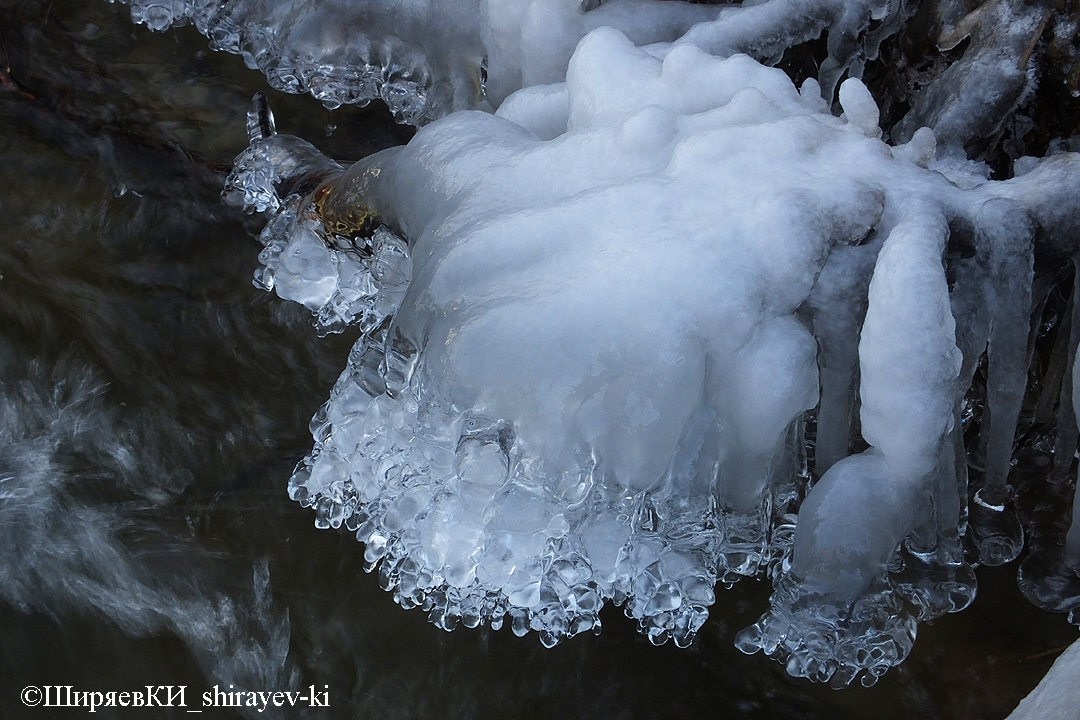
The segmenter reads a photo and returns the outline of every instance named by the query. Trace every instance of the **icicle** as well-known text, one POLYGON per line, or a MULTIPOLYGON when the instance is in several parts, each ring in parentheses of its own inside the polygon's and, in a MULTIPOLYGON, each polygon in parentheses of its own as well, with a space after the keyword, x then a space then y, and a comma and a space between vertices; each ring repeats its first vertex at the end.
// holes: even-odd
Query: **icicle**
MULTIPOLYGON (((960 504, 957 522, 958 532, 962 535, 967 532, 969 487, 968 454, 963 435, 965 416, 970 411, 965 394, 970 387, 987 343, 990 330, 988 312, 984 298, 984 269, 987 264, 987 248, 976 246, 973 257, 951 259, 949 266, 953 279, 953 288, 949 298, 956 323, 956 340, 964 358, 957 384, 957 401, 954 415, 955 431, 947 438, 952 450, 958 499, 960 504)), ((973 231, 969 226, 953 228, 950 242, 960 242, 964 237, 971 239, 973 231)))
POLYGON ((984 454, 984 481, 975 496, 971 512, 972 532, 980 563, 995 566, 1009 562, 1016 558, 1023 545, 1023 531, 1009 503, 1011 492, 1007 484, 1017 420, 1026 384, 1028 353, 1027 344, 1033 274, 1033 249, 1034 227, 1027 213, 1014 202, 1006 199, 991 199, 980 208, 976 230, 976 242, 988 248, 989 274, 986 285, 986 304, 991 310, 988 344, 988 375, 987 402, 983 418, 981 438, 984 454))
MULTIPOLYGON (((1061 324, 1051 364, 1061 357, 1062 338, 1067 335, 1068 359, 1063 365, 1071 369, 1062 377, 1057 416, 1057 436, 1054 451, 1054 464, 1047 481, 1042 501, 1049 519, 1018 572, 1018 586, 1027 599, 1037 606, 1052 612, 1069 612, 1069 621, 1080 625, 1080 504, 1077 499, 1075 475, 1072 470, 1077 448, 1077 409, 1080 405, 1080 368, 1077 344, 1080 339, 1080 305, 1075 278, 1068 321, 1061 324), (1071 489, 1071 518, 1061 511, 1070 504, 1071 489)), ((1074 258, 1074 265, 1080 269, 1080 258, 1074 258)))
MULTIPOLYGON (((972 257, 949 257, 948 269, 953 285, 950 295, 950 306, 956 322, 956 343, 963 357, 956 388, 952 429, 944 439, 933 483, 930 515, 903 543, 894 561, 898 566, 890 569, 891 579, 898 595, 905 599, 920 622, 963 610, 974 600, 978 584, 973 569, 965 560, 961 539, 967 529, 968 461, 963 435, 966 406, 965 391, 970 387, 990 332, 984 284, 988 250, 984 245, 976 245, 972 257)), ((972 228, 965 223, 957 221, 950 228, 950 252, 963 251, 972 238, 972 228)))
POLYGON ((835 463, 848 455, 856 402, 856 386, 858 375, 858 336, 866 311, 866 296, 880 244, 879 242, 855 247, 839 247, 833 250, 815 285, 809 301, 812 312, 814 331, 820 345, 819 361, 821 396, 817 416, 817 430, 814 460, 815 476, 820 477, 835 463))
MULTIPOLYGON (((1066 536, 1064 565, 1075 573, 1080 572, 1080 492, 1076 492, 1079 482, 1074 487, 1074 493, 1072 505, 1071 523, 1066 536)), ((1072 371, 1072 400, 1074 412, 1078 425, 1080 425, 1080 376, 1080 352, 1074 351, 1074 361, 1072 371)))
MULTIPOLYGON (((1064 373, 1057 413, 1057 434, 1054 451, 1054 461, 1053 476, 1057 479, 1063 479, 1069 475, 1076 454, 1078 433, 1075 402, 1076 389, 1075 384, 1075 371, 1064 373)), ((1069 338, 1069 353, 1065 367, 1074 368, 1078 342, 1080 338, 1080 284, 1074 274, 1074 283, 1071 304, 1072 308, 1069 338)), ((1080 256, 1073 261, 1075 267, 1080 269, 1080 256)))
POLYGON ((274 116, 269 107, 268 100, 265 92, 259 91, 253 96, 251 109, 247 114, 247 132, 250 144, 260 140, 266 140, 277 134, 274 116))
POLYGON ((989 305, 992 315, 988 347, 988 405, 989 421, 984 420, 985 451, 986 455, 984 495, 993 503, 1001 500, 1008 476, 1016 425, 1026 380, 1028 351, 1027 344, 1033 273, 1033 247, 1034 229, 1026 213, 1014 203, 1006 200, 992 200, 983 205, 978 232, 978 242, 990 244, 989 305))
MULTIPOLYGON (((1060 396, 1068 366, 1068 362, 1073 350, 1070 346, 1074 297, 1071 292, 1066 302, 1065 312, 1057 321, 1055 342, 1041 384, 1041 388, 1035 406, 1035 423, 1042 426, 1055 418, 1055 410, 1060 396)), ((1040 296, 1041 305, 1045 306, 1049 296, 1062 281, 1059 277, 1057 282, 1052 282, 1040 296)), ((1069 276, 1073 275, 1075 271, 1071 262, 1066 265, 1069 269, 1069 276)), ((1051 480, 1056 476, 1052 473, 1051 480)), ((1075 280, 1070 277, 1070 283, 1075 280)), ((1040 312, 1036 317, 1041 317, 1040 312)))

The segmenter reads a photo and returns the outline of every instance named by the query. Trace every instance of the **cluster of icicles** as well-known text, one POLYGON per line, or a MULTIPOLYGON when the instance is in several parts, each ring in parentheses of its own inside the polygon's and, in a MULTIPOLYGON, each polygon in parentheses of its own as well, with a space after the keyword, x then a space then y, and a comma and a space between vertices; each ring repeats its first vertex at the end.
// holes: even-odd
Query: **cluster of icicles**
MULTIPOLYGON (((619 604, 653 642, 688 645, 706 620, 716 584, 765 575, 775 586, 769 611, 736 638, 738 648, 783 660, 791 674, 836 684, 871 683, 909 654, 918 622, 966 608, 977 592, 973 566, 1015 561, 1029 538, 1020 584, 1031 600, 1080 622, 1080 522, 1074 522, 1076 346, 1080 340, 1080 302, 1059 314, 1049 298, 1068 282, 1035 270, 1035 254, 1059 267, 1080 250, 1080 155, 1025 160, 1013 181, 988 182, 979 168, 938 149, 934 132, 923 127, 900 146, 882 142, 875 100, 857 79, 840 86, 841 118, 821 98, 860 58, 837 41, 822 79, 796 88, 785 75, 734 51, 768 54, 851 18, 894 22, 893 4, 819 2, 822 11, 783 26, 781 0, 730 8, 632 0, 594 4, 507 1, 515 26, 485 3, 479 46, 489 59, 488 97, 499 110, 452 112, 425 125, 410 143, 344 168, 299 138, 277 135, 263 97, 249 115, 250 146, 237 160, 227 190, 248 211, 270 212, 256 284, 312 309, 319 332, 361 331, 345 370, 311 426, 316 446, 290 479, 289 496, 316 512, 316 525, 354 531, 382 584, 405 608, 422 607, 440 628, 510 625, 517 635, 536 630, 545 646, 599 626, 603 603, 619 604), (1021 421, 1039 503, 1018 519, 1010 476, 1021 421), (1034 347, 1051 335, 1057 344, 1041 356, 1034 347), (669 14, 666 24, 630 11, 669 14), (638 45, 683 35, 675 44, 638 45), (577 26, 561 19, 571 4, 577 26)), ((164 3, 131 0, 133 15, 154 26, 188 16, 221 47, 245 52, 277 84, 287 49, 314 47, 282 37, 263 45, 235 13, 260 3, 172 2, 169 17, 149 13, 164 3), (229 36, 229 21, 249 30, 229 36)), ((432 36, 425 68, 443 41, 429 19, 403 23, 395 38, 432 36)), ((312 20, 326 52, 352 52, 329 28, 312 20)), ((412 117, 415 121, 486 101, 457 98, 412 117)), ((296 30, 311 9, 278 24, 296 30)))

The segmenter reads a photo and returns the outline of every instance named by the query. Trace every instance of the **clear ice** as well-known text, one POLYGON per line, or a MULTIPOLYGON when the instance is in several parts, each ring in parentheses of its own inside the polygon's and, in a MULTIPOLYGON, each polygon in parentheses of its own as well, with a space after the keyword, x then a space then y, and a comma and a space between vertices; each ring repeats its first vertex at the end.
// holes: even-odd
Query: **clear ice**
MULTIPOLYGON (((310 425, 316 445, 289 481, 290 497, 316 512, 316 526, 354 531, 371 569, 403 608, 421 607, 440 628, 508 625, 519 636, 535 630, 546 647, 599 626, 603 603, 619 604, 654 644, 689 645, 708 616, 716 585, 764 575, 775 585, 770 608, 735 644, 782 660, 790 674, 844 686, 856 680, 868 686, 908 656, 919 622, 966 608, 976 593, 973 565, 1013 561, 1025 542, 1008 483, 1031 350, 1027 330, 1032 304, 1034 239, 1065 257, 1077 255, 1080 155, 1025 158, 1013 180, 993 181, 962 149, 1026 91, 1025 73, 994 74, 991 47, 1021 68, 1044 15, 995 1, 966 17, 943 1, 957 43, 969 39, 971 51, 918 95, 893 144, 882 139, 878 105, 857 75, 911 11, 907 3, 774 0, 727 6, 636 0, 377 3, 129 0, 134 19, 157 29, 185 19, 289 91, 310 91, 330 106, 382 97, 401 120, 423 126, 411 142, 343 168, 299 138, 277 134, 264 98, 257 96, 249 120, 250 145, 237 160, 226 194, 249 211, 269 212, 255 285, 310 308, 320 333, 360 328, 346 369, 310 425), (764 63, 828 28, 828 60, 801 87, 764 63), (970 473, 963 434, 973 412, 967 393, 978 371, 987 379, 977 472, 970 473)), ((1080 525, 1056 511, 1019 573, 1021 588, 1038 605, 1080 616, 1080 525)), ((1055 485, 1066 505, 1077 435, 1080 317, 1051 360, 1060 375, 1055 485)))
POLYGON ((596 27, 611 25, 630 32, 637 42, 672 41, 696 23, 716 17, 717 8, 674 1, 662 7, 653 0, 619 0, 602 3, 598 0, 390 0, 109 0, 129 4, 132 20, 157 31, 190 23, 210 39, 212 48, 241 55, 248 67, 262 71, 273 88, 292 93, 309 93, 330 108, 382 99, 400 123, 420 125, 453 110, 480 106, 490 109, 488 98, 497 103, 521 86, 560 81, 578 39, 596 27))

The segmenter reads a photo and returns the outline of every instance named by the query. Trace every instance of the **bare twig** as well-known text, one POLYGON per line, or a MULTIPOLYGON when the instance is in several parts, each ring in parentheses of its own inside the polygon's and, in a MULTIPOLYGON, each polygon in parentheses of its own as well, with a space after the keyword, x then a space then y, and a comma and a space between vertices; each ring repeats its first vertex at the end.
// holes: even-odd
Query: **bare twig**
POLYGON ((28 100, 34 100, 35 96, 23 88, 12 76, 11 71, 10 56, 6 47, 2 42, 0 45, 3 48, 5 57, 5 65, 4 69, 0 70, 0 88, 16 93, 21 97, 28 100))

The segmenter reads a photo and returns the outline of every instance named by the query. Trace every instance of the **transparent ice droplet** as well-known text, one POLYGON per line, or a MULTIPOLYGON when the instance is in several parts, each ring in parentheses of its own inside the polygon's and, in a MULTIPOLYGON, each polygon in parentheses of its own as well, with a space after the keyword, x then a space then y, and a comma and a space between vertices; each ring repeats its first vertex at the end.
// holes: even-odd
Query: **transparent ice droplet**
POLYGON ((250 143, 254 143, 259 140, 265 140, 277 134, 274 116, 269 106, 266 92, 259 91, 253 96, 251 109, 247 112, 247 133, 250 143))

